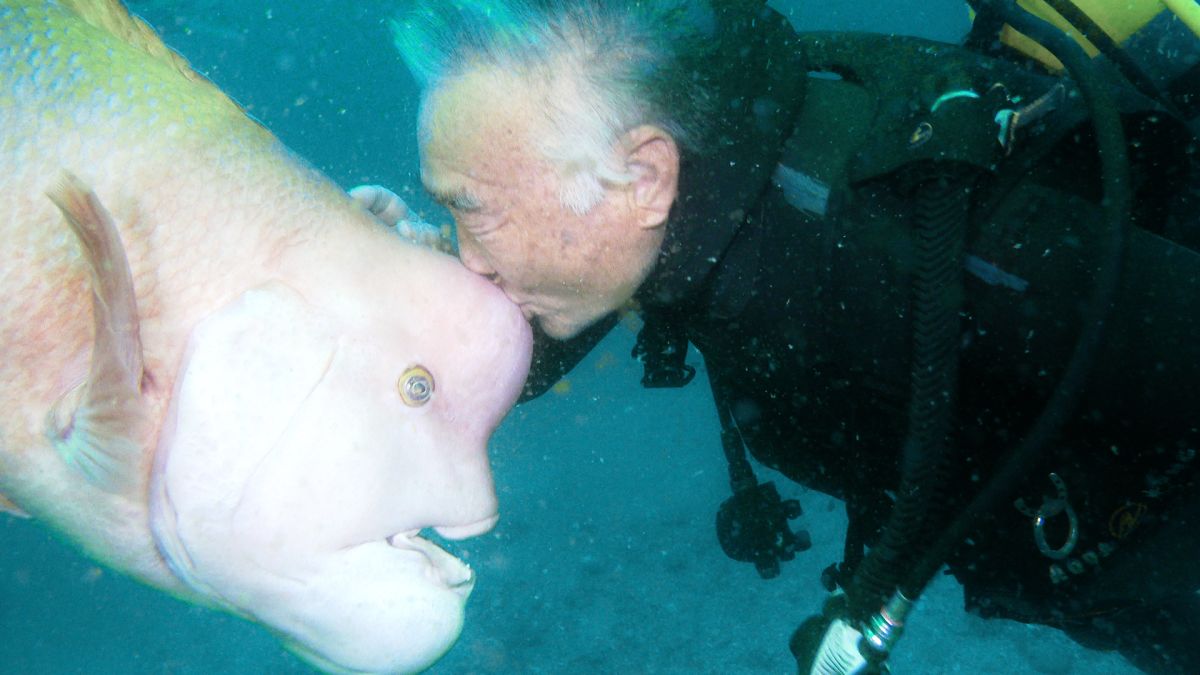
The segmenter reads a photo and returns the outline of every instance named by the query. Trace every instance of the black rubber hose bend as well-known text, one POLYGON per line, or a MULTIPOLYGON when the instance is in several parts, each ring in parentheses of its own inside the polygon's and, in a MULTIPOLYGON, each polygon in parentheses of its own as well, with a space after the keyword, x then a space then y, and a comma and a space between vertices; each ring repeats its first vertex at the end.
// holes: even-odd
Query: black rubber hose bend
POLYGON ((1012 0, 982 0, 1002 16, 1009 25, 1043 45, 1062 62, 1077 84, 1091 111, 1099 154, 1104 195, 1102 204, 1107 237, 1096 273, 1093 297, 1085 310, 1080 337, 1061 378, 1038 419, 975 498, 957 517, 913 568, 900 588, 914 601, 951 554, 976 526, 981 516, 992 511, 1011 496, 1019 480, 1031 470, 1046 446, 1057 434, 1074 410, 1103 341, 1104 330, 1120 281, 1132 200, 1130 176, 1124 133, 1116 106, 1088 57, 1074 41, 1056 28, 1018 9, 1012 0))
POLYGON ((916 251, 913 287, 913 337, 907 436, 902 457, 901 485, 883 534, 858 569, 847 591, 852 615, 862 619, 879 608, 910 570, 915 553, 930 545, 946 522, 946 488, 952 456, 947 440, 953 425, 961 338, 961 311, 964 303, 963 260, 970 205, 969 188, 976 172, 968 167, 936 164, 913 169, 924 174, 918 178, 915 198, 914 231, 916 251))
POLYGON ((1185 119, 1170 97, 1160 90, 1153 80, 1122 47, 1118 44, 1087 14, 1070 0, 1045 0, 1048 5, 1063 18, 1115 65, 1125 78, 1143 94, 1160 104, 1176 118, 1185 119))

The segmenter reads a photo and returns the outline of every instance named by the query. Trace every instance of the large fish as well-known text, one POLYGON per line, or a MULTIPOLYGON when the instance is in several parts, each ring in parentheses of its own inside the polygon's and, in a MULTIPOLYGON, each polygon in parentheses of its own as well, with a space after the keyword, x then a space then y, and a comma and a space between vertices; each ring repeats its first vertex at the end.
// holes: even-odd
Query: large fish
POLYGON ((520 313, 490 284, 467 271, 454 258, 405 242, 280 144, 117 2, 98 0, 0 0, 0 491, 3 507, 40 520, 107 565, 188 600, 222 608, 264 624, 305 657, 329 670, 380 672, 417 671, 438 658, 456 639, 474 576, 466 565, 417 534, 426 527, 453 539, 483 533, 495 523, 497 506, 485 447, 490 434, 514 402, 528 368, 531 334, 520 313))

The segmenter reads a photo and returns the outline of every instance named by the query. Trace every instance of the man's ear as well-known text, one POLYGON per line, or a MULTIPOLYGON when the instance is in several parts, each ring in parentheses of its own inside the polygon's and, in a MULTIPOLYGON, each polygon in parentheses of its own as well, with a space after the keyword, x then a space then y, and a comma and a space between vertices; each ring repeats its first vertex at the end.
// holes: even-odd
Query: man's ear
POLYGON ((624 151, 625 168, 636 177, 630 185, 630 197, 636 212, 637 222, 642 228, 650 229, 660 226, 666 221, 671 207, 677 196, 680 159, 678 147, 671 135, 659 127, 651 125, 642 125, 628 131, 622 137, 620 146, 624 151))

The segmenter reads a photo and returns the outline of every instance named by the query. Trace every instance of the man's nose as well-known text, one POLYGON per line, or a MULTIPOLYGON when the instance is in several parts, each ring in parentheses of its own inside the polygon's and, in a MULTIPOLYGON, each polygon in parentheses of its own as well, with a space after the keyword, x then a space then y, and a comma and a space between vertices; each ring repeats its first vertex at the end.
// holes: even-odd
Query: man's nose
POLYGON ((485 277, 494 282, 497 280, 497 274, 485 255, 477 244, 469 238, 459 237, 458 242, 459 256, 462 263, 468 270, 485 277))

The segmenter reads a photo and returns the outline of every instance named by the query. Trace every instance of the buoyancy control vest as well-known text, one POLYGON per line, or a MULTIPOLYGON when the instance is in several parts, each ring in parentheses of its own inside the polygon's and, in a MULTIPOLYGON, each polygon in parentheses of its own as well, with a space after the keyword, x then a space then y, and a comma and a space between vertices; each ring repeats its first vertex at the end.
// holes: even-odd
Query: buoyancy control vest
MULTIPOLYGON (((856 546, 872 542, 893 503, 910 423, 915 336, 913 283, 919 246, 913 228, 914 208, 963 212, 961 296, 944 299, 957 310, 955 396, 947 439, 960 460, 929 485, 940 486, 931 531, 970 500, 1045 408, 1080 337, 1097 269, 1103 268, 1103 191, 1088 111, 1073 83, 952 46, 912 39, 830 34, 801 37, 806 63, 778 76, 805 78, 807 91, 771 187, 736 209, 708 215, 737 223, 713 244, 710 229, 676 226, 666 255, 640 297, 651 325, 669 330, 675 356, 681 338, 699 346, 720 408, 729 409, 738 436, 758 459, 802 483, 848 500, 856 546), (914 196, 933 181, 943 198, 920 205, 914 196)), ((966 548, 954 551, 955 573, 971 588, 995 591, 1018 584, 1044 599, 1096 576, 1091 560, 1148 531, 1170 504, 1132 501, 1147 480, 1158 480, 1169 499, 1189 490, 1198 430, 1191 417, 1197 405, 1200 268, 1194 140, 1163 108, 1123 86, 1118 102, 1131 156, 1133 213, 1126 258, 1103 343, 1067 420, 1019 487, 1024 511, 1010 501, 987 516, 966 548), (1035 532, 1032 514, 1060 496, 1061 483, 1073 516, 1035 532)), ((548 362, 566 363, 582 350, 565 345, 548 362)), ((611 327, 611 321, 593 328, 580 341, 592 344, 611 327)), ((691 182, 681 200, 703 195, 706 183, 691 182)))
MULTIPOLYGON (((779 189, 765 196, 707 286, 726 295, 716 312, 691 312, 686 334, 697 344, 750 449, 757 457, 799 481, 846 498, 854 515, 879 518, 892 504, 912 394, 914 275, 919 244, 912 228, 917 190, 938 164, 953 170, 933 178, 968 197, 951 208, 965 208, 962 298, 944 298, 961 306, 956 404, 949 438, 960 458, 941 482, 939 508, 954 511, 969 500, 1046 405, 1082 329, 1082 313, 1102 260, 1102 194, 1087 110, 1071 83, 945 45, 879 36, 804 36, 815 76, 775 180, 779 189), (734 286, 744 302, 732 313, 727 297, 734 286)), ((1200 442, 1193 413, 1197 400, 1200 263, 1195 215, 1197 177, 1194 138, 1155 103, 1128 91, 1119 100, 1133 165, 1133 225, 1128 237, 1126 271, 1117 288, 1104 341, 1077 404, 1018 492, 1025 510, 1010 502, 986 519, 985 532, 956 554, 959 577, 975 588, 1025 588, 1029 596, 1054 597, 1099 568, 1091 563, 1164 514, 1175 495, 1160 494, 1152 516, 1143 494, 1145 481, 1168 476, 1174 493, 1189 489, 1193 453, 1200 442), (1058 495, 1060 481, 1073 500, 1067 531, 1034 530, 1029 512, 1058 495)))

